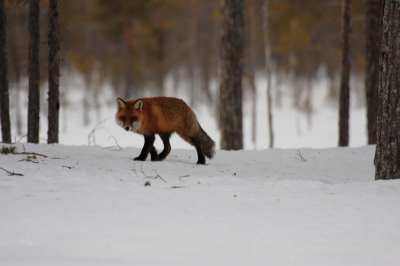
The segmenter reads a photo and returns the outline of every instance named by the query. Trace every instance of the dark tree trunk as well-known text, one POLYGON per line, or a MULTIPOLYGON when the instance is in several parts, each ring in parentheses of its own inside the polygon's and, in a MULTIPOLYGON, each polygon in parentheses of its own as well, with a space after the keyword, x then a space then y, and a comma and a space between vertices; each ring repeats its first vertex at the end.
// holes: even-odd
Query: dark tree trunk
POLYGON ((160 29, 155 32, 155 35, 157 43, 157 48, 155 56, 156 62, 155 71, 156 69, 156 88, 157 92, 156 92, 158 96, 163 96, 164 94, 164 90, 165 68, 165 38, 165 32, 161 29, 160 29))
POLYGON ((249 63, 249 75, 251 91, 252 95, 251 94, 252 102, 251 115, 252 119, 251 130, 252 140, 255 150, 256 148, 256 128, 257 122, 256 124, 257 114, 257 91, 255 82, 256 66, 257 55, 256 50, 256 38, 257 34, 256 13, 256 3, 254 2, 250 4, 248 11, 249 16, 250 32, 250 39, 249 48, 250 52, 249 63))
POLYGON ((365 85, 366 94, 367 114, 368 144, 376 144, 377 133, 376 132, 376 125, 378 105, 378 94, 379 72, 379 62, 381 38, 382 29, 380 23, 382 16, 382 0, 367 0, 366 33, 366 62, 365 85))
POLYGON ((29 32, 30 36, 29 47, 29 95, 28 118, 28 142, 35 143, 39 143, 39 130, 40 108, 40 93, 39 89, 40 83, 39 51, 40 37, 40 26, 39 22, 40 10, 40 0, 30 0, 29 5, 29 32))
POLYGON ((380 66, 379 88, 378 92, 379 96, 377 126, 377 142, 375 158, 375 165, 376 169, 375 180, 384 179, 400 179, 400 86, 400 67, 399 63, 400 43, 400 36, 398 33, 400 30, 400 14, 398 1, 390 0, 385 0, 383 12, 383 29, 381 49, 380 66))
POLYGON ((342 24, 342 62, 341 79, 341 83, 339 99, 339 146, 348 146, 349 142, 349 105, 350 91, 349 87, 350 71, 350 38, 349 40, 351 29, 350 21, 351 19, 351 0, 342 0, 343 17, 342 24))
POLYGON ((17 131, 16 134, 21 137, 22 133, 21 102, 20 96, 21 92, 21 87, 20 83, 21 77, 21 60, 19 60, 18 55, 17 46, 15 38, 11 38, 9 43, 9 47, 10 61, 12 66, 13 64, 13 70, 15 77, 15 90, 16 94, 13 103, 10 104, 14 108, 16 117, 15 122, 17 131))
POLYGON ((264 39, 265 55, 265 59, 267 79, 267 87, 266 91, 267 97, 267 115, 268 119, 269 139, 269 148, 273 148, 274 142, 273 123, 272 106, 271 85, 271 81, 270 58, 270 54, 268 32, 268 10, 269 0, 265 0, 264 2, 263 9, 263 23, 264 39))
POLYGON ((221 74, 220 97, 220 116, 221 138, 221 149, 228 150, 236 150, 243 149, 242 107, 242 84, 243 62, 243 30, 244 26, 243 11, 243 0, 225 0, 223 4, 222 13, 223 13, 222 32, 221 57, 221 74))
POLYGON ((59 54, 60 42, 59 33, 58 10, 58 0, 49 0, 49 33, 48 37, 49 53, 49 96, 48 129, 48 143, 58 143, 59 141, 58 134, 59 136, 59 111, 60 107, 59 90, 59 54))
POLYGON ((2 142, 7 143, 11 143, 11 130, 9 108, 9 101, 8 78, 7 76, 8 72, 8 68, 6 54, 6 21, 5 2, 4 0, 0 0, 0 95, 1 117, 1 124, 2 138, 2 142))

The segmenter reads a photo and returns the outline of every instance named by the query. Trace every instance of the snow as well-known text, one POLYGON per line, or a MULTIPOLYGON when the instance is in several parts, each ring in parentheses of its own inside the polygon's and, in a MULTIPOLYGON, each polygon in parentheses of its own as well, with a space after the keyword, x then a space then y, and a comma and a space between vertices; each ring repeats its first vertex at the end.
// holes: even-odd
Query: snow
MULTIPOLYGON (((60 111, 60 144, 47 145, 45 138, 38 144, 28 144, 23 136, 17 136, 13 127, 18 152, 38 153, 34 159, 31 154, 0 155, 0 226, 0 265, 22 266, 73 265, 234 265, 400 265, 400 180, 374 181, 374 160, 375 146, 366 146, 366 110, 352 105, 350 117, 350 148, 337 148, 338 114, 336 108, 327 108, 324 103, 325 94, 323 90, 315 90, 312 121, 312 127, 308 128, 306 116, 291 108, 286 94, 282 108, 274 107, 275 149, 268 149, 265 97, 262 90, 266 86, 259 82, 257 133, 257 144, 251 142, 250 102, 244 100, 244 135, 245 151, 217 151, 214 160, 207 160, 207 165, 196 165, 197 157, 195 149, 175 135, 171 139, 172 153, 162 162, 139 162, 131 160, 140 153, 143 142, 143 136, 123 131, 114 121, 116 105, 106 105, 113 94, 107 91, 98 120, 92 109, 90 114, 91 124, 83 126, 81 96, 78 92, 68 94, 70 107, 60 111), (9 175, 5 170, 23 175, 9 175)), ((195 111, 203 128, 219 145, 219 134, 215 119, 216 113, 207 107, 196 107, 195 111)), ((46 116, 43 112, 41 119, 41 139, 47 136, 46 116)), ((157 136, 155 147, 161 152, 162 143, 157 136)), ((79 89, 83 85, 70 83, 79 89)))
POLYGON ((400 230, 398 223, 400 216, 400 180, 374 181, 374 169, 373 162, 375 147, 316 149, 270 149, 258 151, 218 151, 214 159, 207 161, 208 165, 196 165, 197 157, 195 150, 174 149, 164 162, 138 162, 131 160, 141 152, 136 148, 103 148, 99 146, 73 146, 18 143, 18 151, 33 152, 48 156, 24 161, 28 155, 0 155, 2 159, 1 167, 11 172, 20 173, 25 176, 8 176, 5 171, 0 171, 0 265, 269 265, 400 265, 400 230), (151 185, 145 187, 147 180, 151 185))

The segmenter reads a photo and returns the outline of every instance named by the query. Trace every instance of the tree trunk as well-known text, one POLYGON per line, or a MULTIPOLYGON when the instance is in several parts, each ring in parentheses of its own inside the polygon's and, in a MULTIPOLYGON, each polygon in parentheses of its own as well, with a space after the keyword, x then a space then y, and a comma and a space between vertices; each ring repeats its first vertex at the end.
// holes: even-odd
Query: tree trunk
POLYGON ((269 137, 269 148, 273 148, 274 141, 273 124, 272 107, 271 84, 270 58, 270 53, 268 35, 268 8, 269 0, 265 0, 263 10, 264 8, 264 16, 263 20, 264 34, 265 57, 266 70, 267 78, 267 87, 266 91, 267 97, 267 115, 268 119, 269 137))
POLYGON ((242 103, 242 85, 243 63, 243 30, 244 26, 243 11, 243 0, 225 0, 223 3, 222 12, 223 16, 221 46, 221 74, 220 97, 220 115, 221 137, 221 149, 228 150, 236 150, 243 149, 242 103))
POLYGON ((6 21, 5 2, 4 0, 0 0, 0 95, 1 117, 1 124, 2 138, 2 142, 7 143, 11 143, 11 130, 9 108, 9 100, 8 79, 7 75, 8 73, 8 69, 6 53, 6 21))
POLYGON ((256 148, 256 128, 257 106, 257 91, 255 82, 256 66, 256 57, 257 59, 256 50, 256 37, 257 33, 256 16, 256 9, 255 2, 252 2, 249 7, 249 13, 248 11, 249 16, 250 32, 250 40, 249 47, 250 51, 249 70, 250 85, 252 94, 251 99, 252 97, 251 115, 252 119, 251 130, 252 140, 255 150, 256 148))
POLYGON ((367 3, 366 26, 366 62, 365 85, 366 94, 367 112, 368 144, 376 144, 377 133, 376 132, 376 125, 378 105, 378 94, 379 72, 379 62, 381 38, 382 29, 380 23, 382 16, 382 0, 368 0, 367 3))
POLYGON ((400 179, 400 90, 400 67, 399 63, 400 43, 400 37, 398 33, 400 30, 400 22, 399 18, 400 14, 398 1, 390 0, 385 0, 383 12, 383 28, 380 63, 380 67, 379 88, 378 92, 379 96, 377 124, 377 142, 375 158, 375 165, 376 169, 375 176, 375 180, 384 179, 400 179))
POLYGON ((343 17, 342 26, 342 62, 341 83, 339 101, 339 146, 348 146, 349 142, 349 105, 350 91, 349 87, 350 71, 350 40, 349 38, 351 30, 350 19, 351 21, 351 0, 342 0, 343 17))
POLYGON ((48 38, 49 52, 49 98, 48 127, 48 143, 58 143, 59 141, 58 137, 59 133, 59 111, 60 107, 59 90, 59 57, 60 41, 59 34, 58 11, 58 0, 49 0, 49 34, 48 38))
POLYGON ((29 47, 29 95, 28 118, 28 142, 35 143, 39 143, 39 130, 40 108, 40 92, 39 88, 40 82, 39 51, 40 37, 39 16, 40 6, 39 8, 40 0, 30 0, 29 5, 29 32, 30 36, 29 47))
POLYGON ((17 45, 15 39, 16 38, 11 38, 9 44, 9 48, 10 60, 12 66, 13 64, 13 71, 15 74, 15 91, 16 93, 15 98, 12 104, 10 105, 14 108, 16 116, 15 120, 17 132, 15 133, 19 136, 23 135, 22 130, 21 99, 20 100, 21 91, 21 87, 20 83, 21 79, 21 60, 19 60, 18 56, 17 45))

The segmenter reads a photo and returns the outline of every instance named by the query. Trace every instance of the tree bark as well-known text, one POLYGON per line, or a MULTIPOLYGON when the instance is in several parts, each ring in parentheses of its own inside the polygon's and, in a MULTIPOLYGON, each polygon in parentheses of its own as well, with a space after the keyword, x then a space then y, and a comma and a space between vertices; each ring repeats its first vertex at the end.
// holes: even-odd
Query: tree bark
POLYGON ((6 21, 5 2, 4 0, 0 0, 0 95, 1 117, 1 124, 2 138, 2 142, 7 143, 11 143, 11 129, 9 109, 9 100, 8 77, 8 69, 6 53, 6 21))
POLYGON ((252 95, 251 96, 252 100, 251 113, 252 120, 251 129, 252 140, 255 150, 257 146, 256 131, 257 122, 256 124, 257 116, 257 91, 255 82, 256 66, 257 53, 256 52, 256 38, 257 34, 256 15, 256 3, 254 2, 249 5, 248 13, 249 15, 250 36, 249 51, 250 49, 249 68, 249 74, 251 91, 252 95))
POLYGON ((379 61, 382 30, 380 23, 382 16, 382 0, 368 0, 367 3, 366 26, 366 61, 365 86, 366 94, 367 116, 368 144, 376 144, 377 135, 376 130, 376 125, 378 105, 378 94, 379 72, 379 61))
POLYGON ((377 142, 375 158, 375 166, 376 170, 375 175, 375 180, 386 179, 400 179, 400 82, 400 66, 399 62, 400 44, 400 36, 398 33, 400 30, 400 14, 398 1, 390 0, 385 0, 383 8, 383 26, 382 30, 380 66, 379 87, 378 92, 379 96, 377 124, 377 142))
POLYGON ((59 143, 59 111, 60 107, 59 90, 59 60, 60 41, 59 34, 58 9, 58 0, 49 0, 49 33, 48 37, 49 53, 49 98, 48 127, 48 143, 59 143))
POLYGON ((264 35, 265 57, 266 70, 267 78, 267 87, 266 91, 267 97, 267 115, 268 119, 269 137, 269 148, 273 148, 274 142, 273 123, 272 106, 271 85, 271 81, 270 58, 269 40, 268 35, 268 8, 269 0, 265 0, 264 3, 263 9, 264 12, 263 17, 264 15, 263 21, 264 35))
POLYGON ((221 149, 228 150, 236 150, 243 149, 243 136, 242 113, 242 85, 243 63, 243 31, 244 27, 243 8, 244 10, 243 0, 224 0, 222 10, 223 18, 222 27, 221 50, 221 74, 220 97, 220 116, 221 138, 221 149))
POLYGON ((14 120, 16 125, 16 134, 19 136, 23 135, 22 134, 22 128, 21 101, 20 97, 21 93, 21 83, 20 85, 21 77, 21 61, 18 56, 17 45, 15 38, 11 38, 9 44, 9 48, 10 62, 13 67, 13 71, 15 76, 15 97, 13 103, 11 103, 12 108, 16 111, 15 112, 16 119, 14 120))
POLYGON ((349 106, 350 90, 349 86, 350 72, 350 40, 349 38, 351 30, 351 24, 350 26, 351 16, 351 0, 342 0, 343 11, 342 30, 342 60, 341 83, 339 101, 339 146, 348 146, 349 142, 349 106))
POLYGON ((40 109, 40 93, 39 89, 40 83, 39 51, 40 37, 40 25, 39 21, 40 9, 40 0, 30 0, 29 5, 29 32, 30 36, 29 47, 29 94, 28 117, 28 142, 35 143, 39 143, 39 131, 40 109))

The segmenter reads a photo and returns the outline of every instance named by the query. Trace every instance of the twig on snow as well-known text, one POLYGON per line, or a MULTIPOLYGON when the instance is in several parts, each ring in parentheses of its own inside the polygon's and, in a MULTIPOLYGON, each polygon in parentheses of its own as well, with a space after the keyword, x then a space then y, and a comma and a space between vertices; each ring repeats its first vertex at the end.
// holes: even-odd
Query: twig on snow
MULTIPOLYGON (((302 162, 306 162, 306 161, 302 156, 300 151, 298 150, 296 151, 299 152, 295 154, 300 157, 301 161, 302 162)), ((295 159, 299 160, 298 159, 298 158, 295 157, 295 159)))
MULTIPOLYGON (((166 181, 158 174, 156 170, 153 171, 156 173, 156 176, 149 176, 144 172, 142 168, 143 164, 141 166, 141 172, 144 176, 143 180, 144 179, 146 178, 151 179, 155 179, 159 178, 163 181, 166 182, 168 181, 166 181)), ((135 174, 139 179, 139 177, 136 170, 135 165, 134 163, 134 169, 130 169, 135 172, 135 174)))
POLYGON ((40 154, 33 152, 22 152, 20 153, 14 153, 12 154, 26 155, 30 155, 41 156, 45 158, 49 157, 48 156, 40 154))
POLYGON ((1 169, 5 171, 10 175, 8 176, 23 176, 25 175, 18 173, 13 172, 15 171, 11 172, 1 167, 0 168, 1 169))

